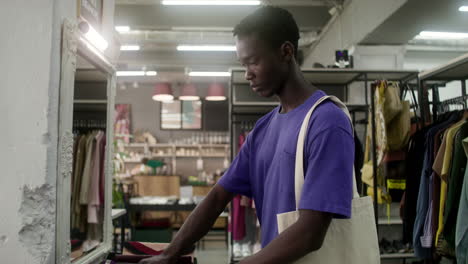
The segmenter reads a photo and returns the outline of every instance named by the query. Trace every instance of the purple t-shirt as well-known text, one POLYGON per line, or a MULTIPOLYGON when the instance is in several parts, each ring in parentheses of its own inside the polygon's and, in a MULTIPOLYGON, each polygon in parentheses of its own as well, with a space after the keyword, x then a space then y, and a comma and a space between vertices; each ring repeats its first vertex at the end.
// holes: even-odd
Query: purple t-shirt
MULTIPOLYGON (((247 196, 254 199, 258 217, 261 225, 262 245, 264 247, 278 236, 277 214, 295 210, 294 174, 296 146, 300 128, 306 114, 319 98, 326 94, 322 91, 316 91, 306 102, 287 113, 281 115, 279 106, 271 112, 259 119, 231 166, 220 180, 219 184, 230 192, 247 196)), ((353 167, 354 161, 354 140, 350 121, 343 111, 331 101, 327 100, 317 107, 311 117, 305 143, 304 158, 305 179, 299 208, 332 213, 337 218, 351 218, 352 188, 353 167)))

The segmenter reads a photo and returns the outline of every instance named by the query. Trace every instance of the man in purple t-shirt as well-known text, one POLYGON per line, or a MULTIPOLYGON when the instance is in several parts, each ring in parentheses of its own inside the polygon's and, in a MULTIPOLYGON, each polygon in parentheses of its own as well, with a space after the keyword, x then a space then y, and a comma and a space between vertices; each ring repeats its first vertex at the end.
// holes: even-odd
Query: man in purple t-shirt
POLYGON ((242 20, 234 29, 238 59, 246 69, 246 78, 255 92, 264 97, 278 96, 281 105, 258 121, 229 169, 201 204, 194 210, 164 254, 141 262, 158 264, 171 263, 205 235, 219 215, 236 194, 241 194, 254 199, 260 223, 263 249, 256 254, 243 260, 241 264, 276 263, 290 263, 313 251, 318 250, 321 246, 332 218, 349 218, 351 214, 354 149, 353 131, 349 119, 340 108, 330 101, 324 102, 316 108, 311 118, 305 143, 304 156, 304 168, 305 180, 299 205, 300 215, 298 221, 279 235, 277 228, 277 214, 295 210, 294 176, 296 145, 301 124, 307 112, 325 93, 317 89, 306 81, 296 60, 299 36, 298 27, 291 14, 284 9, 266 6, 259 9, 242 20))

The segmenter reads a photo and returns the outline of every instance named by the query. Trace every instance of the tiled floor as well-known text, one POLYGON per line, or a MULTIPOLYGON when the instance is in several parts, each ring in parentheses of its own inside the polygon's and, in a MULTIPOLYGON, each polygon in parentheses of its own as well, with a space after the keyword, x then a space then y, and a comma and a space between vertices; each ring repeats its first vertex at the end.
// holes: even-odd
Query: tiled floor
POLYGON ((201 264, 228 264, 228 254, 227 249, 207 249, 203 250, 197 251, 197 255, 198 263, 201 264))
POLYGON ((196 254, 198 261, 199 264, 227 264, 229 263, 228 256, 228 250, 224 242, 205 242, 205 249, 201 249, 197 250, 196 254))

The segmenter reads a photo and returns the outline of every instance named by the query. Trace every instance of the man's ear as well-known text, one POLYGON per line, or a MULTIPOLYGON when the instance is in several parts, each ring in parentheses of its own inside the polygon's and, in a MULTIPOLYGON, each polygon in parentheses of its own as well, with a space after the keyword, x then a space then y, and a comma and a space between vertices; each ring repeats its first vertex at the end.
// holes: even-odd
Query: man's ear
POLYGON ((281 51, 282 59, 285 61, 289 62, 294 59, 295 50, 294 46, 291 42, 287 41, 281 45, 281 51))

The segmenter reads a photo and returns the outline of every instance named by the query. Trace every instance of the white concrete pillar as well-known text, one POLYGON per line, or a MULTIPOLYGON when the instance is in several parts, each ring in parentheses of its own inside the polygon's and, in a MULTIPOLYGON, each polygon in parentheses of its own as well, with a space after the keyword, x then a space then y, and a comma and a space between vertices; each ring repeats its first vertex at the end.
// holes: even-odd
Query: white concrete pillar
POLYGON ((311 67, 316 62, 326 65, 333 64, 334 59, 335 50, 348 49, 357 44, 361 41, 381 24, 404 4, 408 0, 353 0, 346 2, 341 12, 333 18, 323 30, 318 40, 306 54, 306 56, 303 67, 306 68, 311 67))

